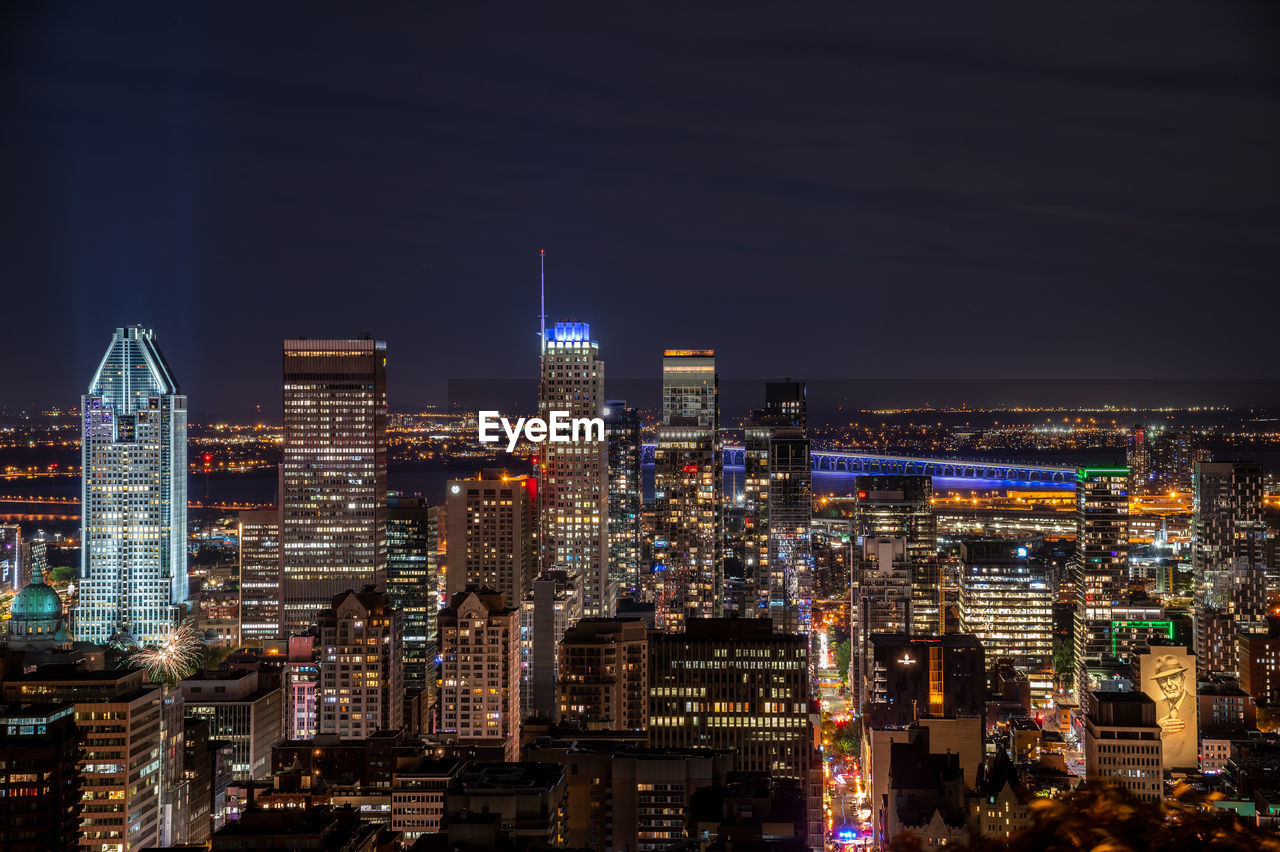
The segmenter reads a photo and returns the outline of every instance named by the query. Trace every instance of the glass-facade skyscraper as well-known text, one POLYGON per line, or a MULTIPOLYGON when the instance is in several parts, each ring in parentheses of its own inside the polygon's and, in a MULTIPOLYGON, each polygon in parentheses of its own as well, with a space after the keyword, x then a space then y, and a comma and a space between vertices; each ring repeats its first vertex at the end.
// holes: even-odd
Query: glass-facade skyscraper
POLYGON ((640 414, 621 400, 610 400, 605 404, 604 415, 608 448, 608 498, 609 564, 610 576, 620 598, 624 593, 634 597, 639 591, 639 569, 641 550, 641 516, 643 505, 640 414))
POLYGON ((187 404, 151 330, 133 326, 117 329, 82 401, 82 534, 81 585, 76 615, 76 634, 82 640, 102 644, 117 636, 143 644, 160 644, 183 615, 187 594, 187 404))
POLYGON ((281 526, 282 560, 281 592, 284 636, 312 626, 320 612, 329 608, 335 595, 371 584, 383 589, 386 581, 386 482, 387 460, 386 421, 386 343, 367 338, 350 340, 289 339, 283 347, 283 438, 281 526))

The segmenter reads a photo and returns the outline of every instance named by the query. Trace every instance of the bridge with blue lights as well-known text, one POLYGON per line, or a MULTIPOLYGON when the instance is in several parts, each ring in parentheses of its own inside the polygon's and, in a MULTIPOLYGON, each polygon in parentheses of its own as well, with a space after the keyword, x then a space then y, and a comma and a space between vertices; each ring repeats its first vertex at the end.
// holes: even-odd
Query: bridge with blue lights
MULTIPOLYGON (((1074 485, 1077 480, 1076 468, 1048 466, 1011 462, 917 457, 851 450, 843 451, 812 450, 810 454, 812 470, 863 475, 915 475, 959 479, 990 480, 1031 484, 1074 485)), ((725 445, 723 449, 724 464, 729 467, 742 467, 745 463, 745 447, 725 445)), ((647 443, 642 446, 643 463, 653 463, 656 444, 647 443)))

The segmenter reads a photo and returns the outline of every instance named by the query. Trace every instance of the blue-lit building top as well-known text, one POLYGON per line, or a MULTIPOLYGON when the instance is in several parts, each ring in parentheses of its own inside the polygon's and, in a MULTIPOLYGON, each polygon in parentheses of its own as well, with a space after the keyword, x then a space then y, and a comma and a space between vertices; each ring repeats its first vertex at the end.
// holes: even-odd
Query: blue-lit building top
POLYGON ((598 343, 591 339, 590 327, 589 323, 569 320, 557 322, 550 331, 548 337, 548 346, 554 348, 573 347, 578 348, 585 347, 598 348, 598 343))

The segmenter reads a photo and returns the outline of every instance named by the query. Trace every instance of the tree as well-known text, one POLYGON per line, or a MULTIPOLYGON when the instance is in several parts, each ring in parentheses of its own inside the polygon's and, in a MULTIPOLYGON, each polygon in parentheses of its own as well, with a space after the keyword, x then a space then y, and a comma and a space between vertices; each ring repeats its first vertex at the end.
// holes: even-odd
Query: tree
POLYGON ((835 651, 835 662, 836 668, 840 671, 842 679, 847 681, 851 658, 852 649, 850 640, 845 640, 836 644, 835 651))

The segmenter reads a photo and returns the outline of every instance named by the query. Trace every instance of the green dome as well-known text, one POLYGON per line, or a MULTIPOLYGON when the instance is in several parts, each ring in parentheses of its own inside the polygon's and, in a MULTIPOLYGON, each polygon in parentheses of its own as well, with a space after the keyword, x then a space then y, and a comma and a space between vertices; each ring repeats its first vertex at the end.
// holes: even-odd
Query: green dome
POLYGON ((21 618, 60 617, 62 612, 62 602, 56 591, 44 582, 42 575, 22 589, 13 601, 11 608, 11 616, 21 618))

